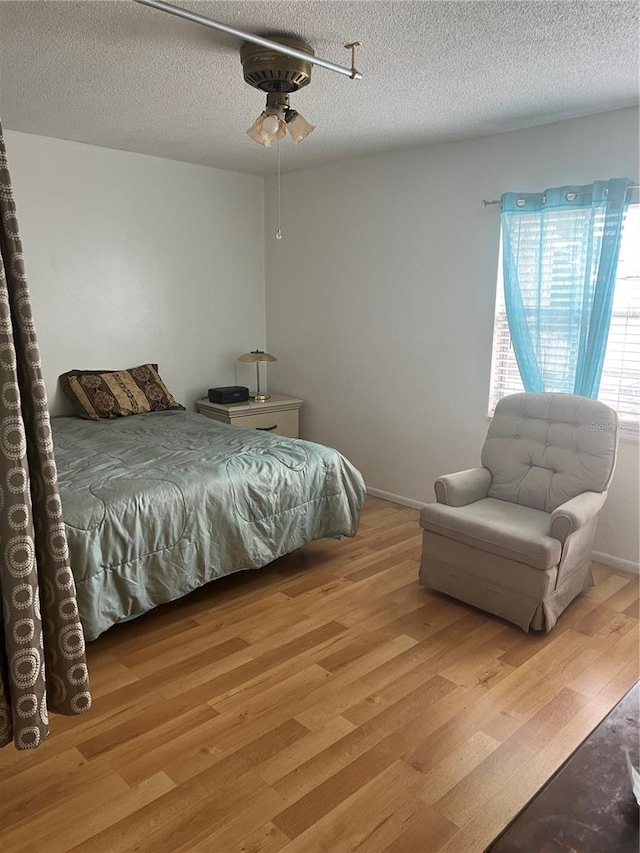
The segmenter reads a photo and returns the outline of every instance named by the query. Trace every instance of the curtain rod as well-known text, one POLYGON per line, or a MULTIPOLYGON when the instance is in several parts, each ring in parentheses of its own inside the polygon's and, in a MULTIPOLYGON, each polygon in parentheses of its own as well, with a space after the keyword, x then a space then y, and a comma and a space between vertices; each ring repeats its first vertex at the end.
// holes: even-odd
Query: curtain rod
MULTIPOLYGON (((136 2, 208 27, 275 51, 336 72, 354 79, 362 79, 362 74, 353 67, 349 68, 334 63, 316 56, 279 43, 252 33, 245 32, 194 12, 172 5, 161 0, 134 0, 136 2)), ((353 59, 354 45, 360 44, 346 45, 352 49, 352 61, 353 59)))
MULTIPOLYGON (((494 205, 501 205, 502 202, 501 199, 495 200, 486 200, 482 199, 481 205, 483 209, 489 206, 494 205)), ((627 188, 627 191, 634 191, 640 189, 640 185, 632 185, 627 188)), ((537 195, 531 196, 531 198, 543 198, 544 194, 542 193, 537 195)), ((589 194, 589 191, 585 191, 577 195, 589 194)))

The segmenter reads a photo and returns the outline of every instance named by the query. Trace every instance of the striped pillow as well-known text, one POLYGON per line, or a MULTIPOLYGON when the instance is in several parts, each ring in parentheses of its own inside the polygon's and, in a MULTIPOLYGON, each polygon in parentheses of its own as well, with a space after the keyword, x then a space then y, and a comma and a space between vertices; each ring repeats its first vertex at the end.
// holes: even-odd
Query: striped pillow
POLYGON ((119 371, 90 371, 72 370, 60 376, 62 387, 80 417, 95 420, 168 410, 184 410, 184 407, 177 403, 160 378, 157 364, 147 364, 119 371))

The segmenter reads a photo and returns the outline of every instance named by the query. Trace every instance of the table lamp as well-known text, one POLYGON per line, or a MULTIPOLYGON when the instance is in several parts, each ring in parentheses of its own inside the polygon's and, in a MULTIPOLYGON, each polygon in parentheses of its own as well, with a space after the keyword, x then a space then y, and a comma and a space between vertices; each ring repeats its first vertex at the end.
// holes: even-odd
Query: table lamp
POLYGON ((265 394, 261 393, 260 382, 260 363, 277 362, 277 358, 261 350, 255 350, 240 356, 237 360, 240 362, 256 363, 257 389, 254 398, 256 402, 264 402, 271 398, 269 393, 265 394))

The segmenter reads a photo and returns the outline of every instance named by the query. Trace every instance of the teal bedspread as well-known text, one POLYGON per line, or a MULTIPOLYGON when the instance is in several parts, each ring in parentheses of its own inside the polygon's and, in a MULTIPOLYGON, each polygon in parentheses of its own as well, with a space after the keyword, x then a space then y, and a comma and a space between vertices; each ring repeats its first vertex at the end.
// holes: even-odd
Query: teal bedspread
POLYGON ((96 422, 72 418, 53 418, 52 423, 59 485, 81 620, 89 641, 117 622, 177 598, 214 579, 244 569, 261 567, 316 538, 355 535, 366 489, 360 473, 335 450, 316 444, 221 424, 203 416, 186 412, 164 412, 96 422))

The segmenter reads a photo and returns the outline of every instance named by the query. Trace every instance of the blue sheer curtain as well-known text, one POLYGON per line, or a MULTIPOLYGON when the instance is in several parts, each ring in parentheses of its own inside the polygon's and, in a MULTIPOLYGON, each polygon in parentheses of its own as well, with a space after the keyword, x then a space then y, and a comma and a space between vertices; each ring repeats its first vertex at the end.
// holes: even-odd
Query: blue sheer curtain
POLYGON ((557 391, 595 398, 598 394, 610 323, 617 265, 624 218, 629 203, 631 179, 622 178, 596 182, 592 185, 557 187, 535 194, 506 193, 502 197, 503 268, 506 310, 514 351, 524 386, 527 391, 557 391))

